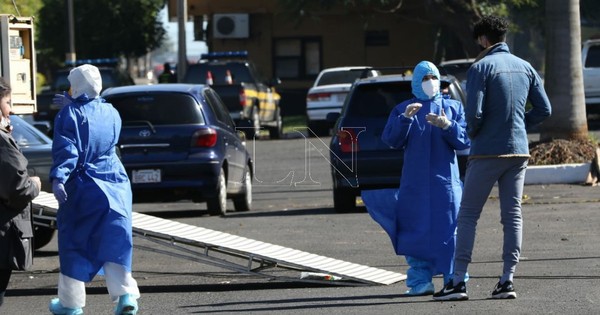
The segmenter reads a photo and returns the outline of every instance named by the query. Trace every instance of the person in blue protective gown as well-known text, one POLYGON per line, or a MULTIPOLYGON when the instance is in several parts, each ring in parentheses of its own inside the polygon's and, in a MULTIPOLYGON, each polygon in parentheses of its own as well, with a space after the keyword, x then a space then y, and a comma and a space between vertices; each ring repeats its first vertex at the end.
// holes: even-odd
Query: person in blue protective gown
POLYGON ((392 110, 382 135, 382 141, 394 148, 405 149, 400 187, 396 189, 363 190, 361 196, 371 217, 382 226, 392 241, 396 254, 405 256, 408 265, 406 285, 409 289, 407 295, 431 295, 435 291, 432 279, 434 275, 443 274, 446 279, 452 276, 455 239, 456 220, 462 193, 462 188, 455 150, 469 149, 470 143, 466 131, 463 106, 461 102, 443 97, 440 92, 440 75, 438 69, 430 62, 422 61, 414 68, 411 86, 414 97, 399 104, 392 110))
POLYGON ((71 70, 68 79, 71 85, 70 94, 55 97, 65 105, 56 116, 52 151, 53 161, 50 176, 54 194, 59 203, 57 217, 60 270, 58 285, 58 297, 50 302, 49 309, 54 314, 82 314, 85 303, 85 282, 89 282, 98 274, 104 273, 108 291, 113 301, 118 303, 114 314, 136 314, 138 309, 137 300, 140 295, 137 283, 132 277, 131 268, 133 247, 132 236, 132 194, 129 179, 115 149, 121 129, 121 119, 115 108, 99 96, 102 86, 100 72, 95 66, 85 64, 71 70))

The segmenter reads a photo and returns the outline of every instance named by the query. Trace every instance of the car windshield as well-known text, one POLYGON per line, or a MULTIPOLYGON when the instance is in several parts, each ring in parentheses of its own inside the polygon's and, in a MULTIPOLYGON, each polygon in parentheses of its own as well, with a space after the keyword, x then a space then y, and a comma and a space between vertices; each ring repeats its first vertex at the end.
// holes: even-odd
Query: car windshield
POLYGON ((253 81, 247 67, 243 64, 239 63, 223 64, 212 64, 208 63, 206 64, 199 64, 194 66, 190 66, 186 75, 186 82, 193 83, 205 83, 207 78, 207 72, 210 71, 213 79, 213 84, 218 85, 223 85, 228 84, 226 78, 227 70, 229 70, 232 78, 233 83, 246 82, 251 82, 253 81))
POLYGON ((50 139, 46 137, 35 129, 35 128, 17 116, 11 115, 11 123, 14 127, 14 128, 11 134, 12 136, 20 147, 25 147, 42 145, 51 144, 50 139))
POLYGON ((442 72, 446 71, 446 73, 454 76, 461 80, 462 80, 466 79, 467 73, 467 72, 472 64, 472 62, 467 62, 469 63, 458 63, 445 65, 440 68, 444 68, 440 71, 442 72))
POLYGON ((322 74, 316 85, 316 86, 336 84, 353 83, 357 79, 361 77, 361 74, 366 70, 360 69, 354 69, 356 70, 336 71, 326 72, 322 74))
POLYGON ((587 57, 585 62, 585 66, 586 68, 595 67, 595 68, 600 67, 600 45, 594 45, 589 47, 589 49, 587 53, 587 57))
POLYGON ((196 102, 191 96, 182 94, 166 93, 161 94, 138 94, 122 96, 110 96, 106 97, 107 101, 112 104, 119 112, 124 125, 129 125, 135 122, 149 122, 154 125, 189 124, 204 123, 196 102))
POLYGON ((349 116, 372 117, 387 117, 393 108, 398 104, 413 97, 411 90, 411 81, 393 82, 373 84, 364 84, 357 86, 351 97, 347 113, 349 116))

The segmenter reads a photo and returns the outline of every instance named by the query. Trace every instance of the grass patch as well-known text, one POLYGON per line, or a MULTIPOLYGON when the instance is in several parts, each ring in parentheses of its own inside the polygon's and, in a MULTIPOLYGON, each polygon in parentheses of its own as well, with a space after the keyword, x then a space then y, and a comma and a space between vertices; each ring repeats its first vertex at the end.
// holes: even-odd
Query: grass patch
POLYGON ((305 128, 307 127, 307 123, 306 116, 304 115, 296 115, 294 116, 284 116, 282 117, 283 121, 282 120, 283 128, 283 133, 287 133, 294 132, 295 128, 305 128))

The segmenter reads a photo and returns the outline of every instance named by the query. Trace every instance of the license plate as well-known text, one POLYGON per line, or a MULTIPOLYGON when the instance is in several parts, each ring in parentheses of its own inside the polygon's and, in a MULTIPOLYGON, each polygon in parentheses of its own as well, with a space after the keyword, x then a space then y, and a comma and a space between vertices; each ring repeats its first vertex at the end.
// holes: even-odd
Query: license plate
POLYGON ((132 173, 132 182, 135 183, 157 183, 161 182, 161 170, 159 169, 145 169, 143 170, 133 170, 132 173))

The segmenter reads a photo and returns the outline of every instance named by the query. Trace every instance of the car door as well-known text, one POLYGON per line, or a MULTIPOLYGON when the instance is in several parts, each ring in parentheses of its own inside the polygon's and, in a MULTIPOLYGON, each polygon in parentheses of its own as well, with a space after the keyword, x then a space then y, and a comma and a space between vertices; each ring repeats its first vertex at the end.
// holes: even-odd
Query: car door
POLYGON ((233 121, 230 116, 228 111, 218 95, 214 90, 208 88, 204 90, 204 97, 209 107, 216 118, 219 129, 218 133, 222 138, 225 147, 226 157, 229 166, 228 173, 228 187, 230 188, 237 187, 243 183, 244 172, 246 165, 246 159, 247 155, 245 146, 238 134, 233 121))

